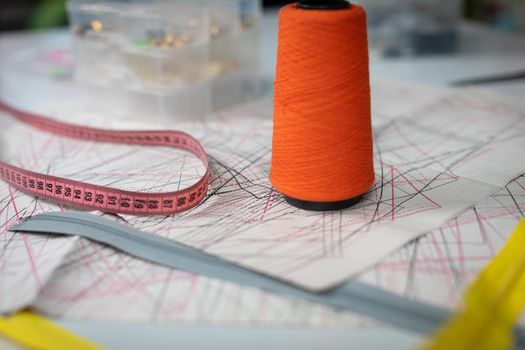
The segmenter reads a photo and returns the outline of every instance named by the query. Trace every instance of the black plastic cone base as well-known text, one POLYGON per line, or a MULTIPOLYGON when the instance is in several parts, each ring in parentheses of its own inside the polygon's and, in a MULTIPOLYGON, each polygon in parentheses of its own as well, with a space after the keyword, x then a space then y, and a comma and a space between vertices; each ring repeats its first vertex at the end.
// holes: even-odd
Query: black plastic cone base
POLYGON ((296 5, 299 8, 309 10, 332 10, 347 9, 352 5, 348 1, 342 0, 299 0, 296 5))
POLYGON ((363 196, 362 195, 351 199, 333 202, 316 202, 300 200, 285 196, 284 197, 287 203, 297 208, 309 211, 332 211, 346 209, 351 207, 357 204, 361 200, 363 196))

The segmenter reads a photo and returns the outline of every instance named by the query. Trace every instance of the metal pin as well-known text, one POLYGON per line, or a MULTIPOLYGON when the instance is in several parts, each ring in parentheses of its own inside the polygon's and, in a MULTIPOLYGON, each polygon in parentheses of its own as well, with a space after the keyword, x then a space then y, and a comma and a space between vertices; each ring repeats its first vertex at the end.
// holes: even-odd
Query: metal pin
POLYGON ((100 21, 96 20, 92 20, 94 21, 91 21, 91 29, 96 32, 101 32, 104 28, 103 24, 100 21))
POLYGON ((197 27, 198 23, 198 20, 193 18, 191 18, 187 20, 187 23, 188 27, 193 28, 197 27))
POLYGON ((170 45, 174 44, 176 40, 175 36, 171 34, 167 34, 164 38, 164 42, 170 45))
POLYGON ((215 37, 219 35, 221 31, 220 27, 217 25, 211 25, 209 30, 212 37, 215 37))

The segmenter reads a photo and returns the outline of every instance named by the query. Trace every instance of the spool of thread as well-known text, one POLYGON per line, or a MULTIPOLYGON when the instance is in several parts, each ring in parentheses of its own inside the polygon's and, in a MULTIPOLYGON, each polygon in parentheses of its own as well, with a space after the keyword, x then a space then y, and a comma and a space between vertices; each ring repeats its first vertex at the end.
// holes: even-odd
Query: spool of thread
POLYGON ((360 6, 340 0, 304 0, 282 8, 279 15, 279 35, 274 104, 274 125, 270 179, 274 187, 285 196, 288 203, 302 209, 319 211, 344 209, 356 204, 374 183, 373 152, 370 103, 370 94, 366 16, 364 9, 360 6))

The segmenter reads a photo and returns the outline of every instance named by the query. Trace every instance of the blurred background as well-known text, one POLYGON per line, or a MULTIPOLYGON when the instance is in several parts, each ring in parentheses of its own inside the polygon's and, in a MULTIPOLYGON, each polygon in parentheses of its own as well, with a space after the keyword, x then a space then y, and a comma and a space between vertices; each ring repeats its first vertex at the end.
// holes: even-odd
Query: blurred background
MULTIPOLYGON (((472 22, 501 31, 519 33, 525 33, 525 0, 360 0, 368 12, 370 44, 375 55, 387 57, 418 55, 442 53, 451 53, 458 49, 459 29, 460 23, 472 22)), ((67 18, 64 0, 2 0, 0 4, 0 31, 33 30, 67 26, 67 18)), ((262 0, 265 10, 270 11, 292 1, 274 0, 262 0)))
MULTIPOLYGON (((393 6, 407 12, 415 10, 419 7, 429 7, 437 12, 441 12, 440 8, 444 7, 453 9, 463 18, 479 21, 506 31, 525 31, 525 0, 459 0, 459 6, 456 6, 456 0, 447 1, 431 0, 362 0, 361 3, 368 7, 381 11, 381 7, 390 10, 393 6)), ((66 20, 65 0, 2 0, 0 4, 0 31, 27 29, 34 29, 66 25, 66 20)), ((272 0, 263 0, 263 5, 268 8, 280 6, 294 1, 272 0)))

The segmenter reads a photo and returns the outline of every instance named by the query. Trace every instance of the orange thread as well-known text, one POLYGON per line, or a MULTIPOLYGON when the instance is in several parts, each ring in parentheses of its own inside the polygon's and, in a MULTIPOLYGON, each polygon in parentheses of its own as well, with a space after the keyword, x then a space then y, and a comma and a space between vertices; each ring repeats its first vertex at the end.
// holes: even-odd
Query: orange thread
POLYGON ((293 4, 284 7, 279 14, 279 37, 275 86, 273 143, 270 179, 276 189, 287 196, 304 201, 327 202, 347 200, 364 194, 374 182, 373 151, 371 120, 366 15, 362 7, 354 4, 349 9, 335 10, 303 10, 293 4))

